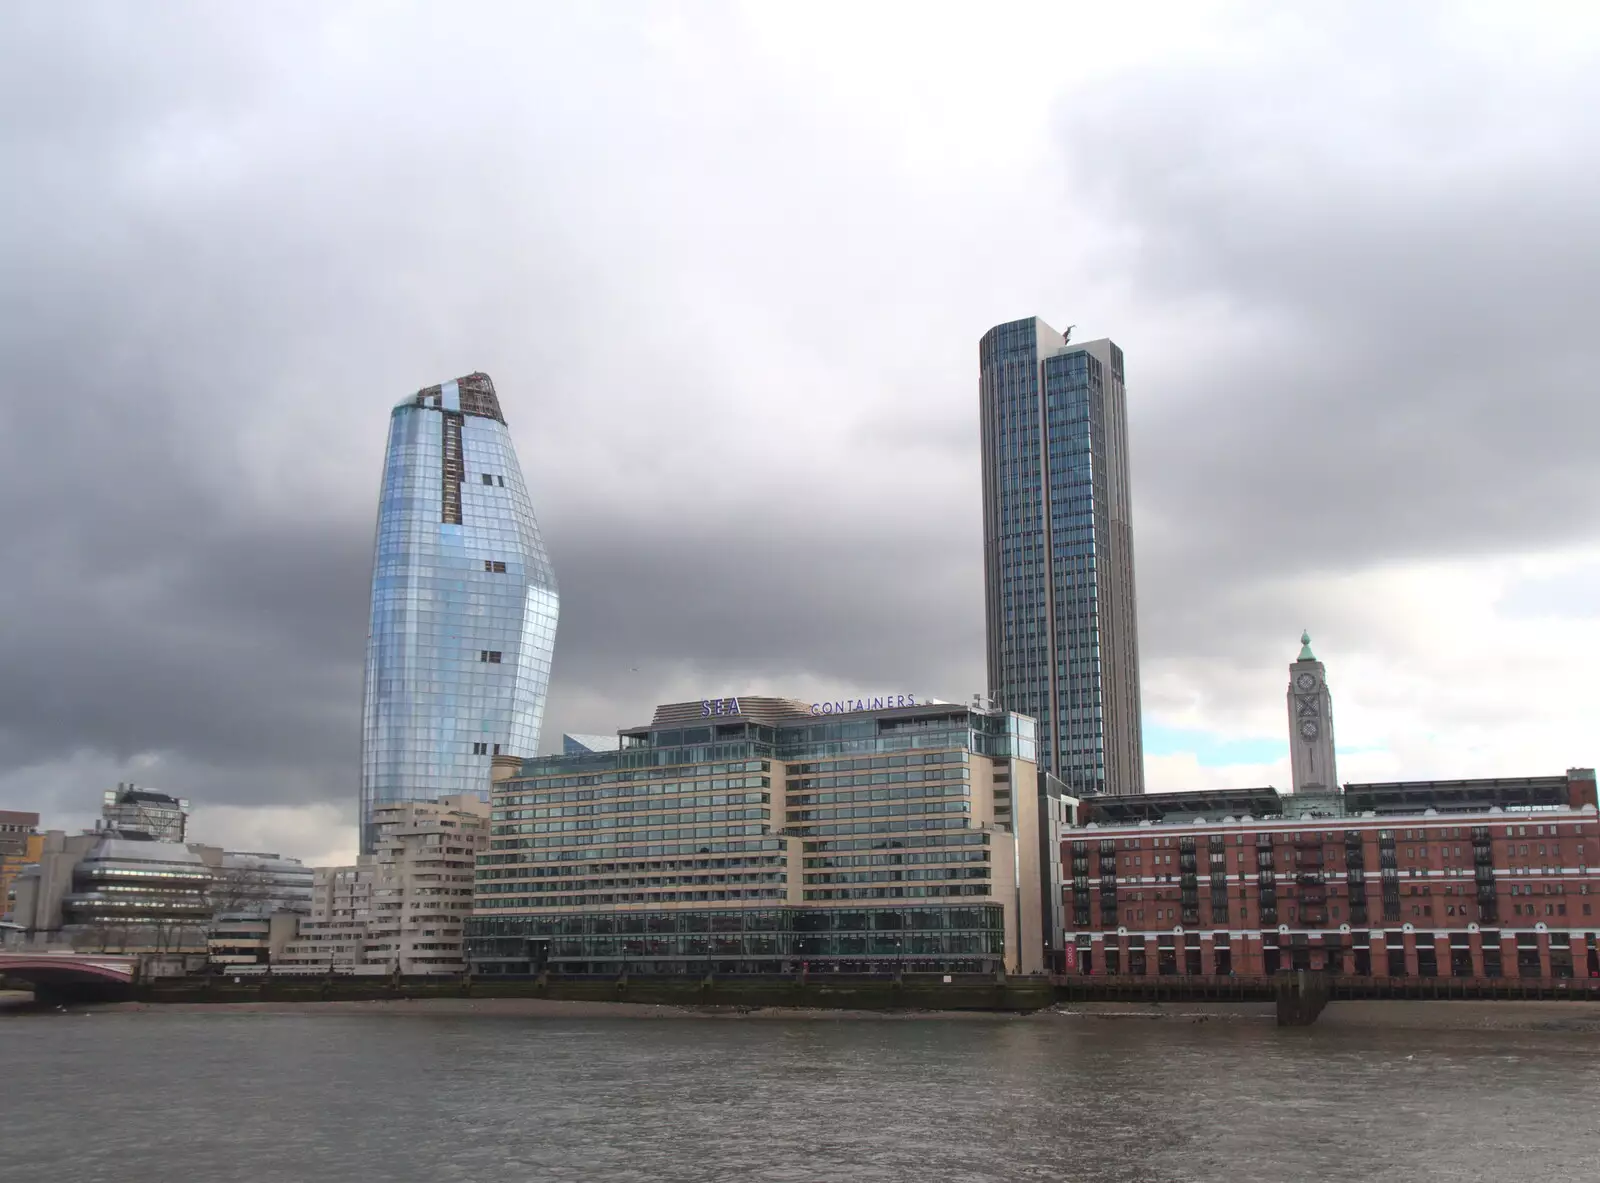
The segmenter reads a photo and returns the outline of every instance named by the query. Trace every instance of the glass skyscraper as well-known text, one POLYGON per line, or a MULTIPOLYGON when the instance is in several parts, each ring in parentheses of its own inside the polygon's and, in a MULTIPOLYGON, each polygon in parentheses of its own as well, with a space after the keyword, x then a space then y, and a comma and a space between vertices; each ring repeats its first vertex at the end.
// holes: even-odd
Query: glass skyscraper
POLYGON ((364 696, 361 801, 362 850, 374 849, 373 810, 386 803, 472 793, 487 797, 493 755, 536 756, 559 612, 556 583, 492 382, 486 374, 477 373, 408 395, 392 412, 377 524, 364 696))
POLYGON ((980 341, 980 374, 987 652, 990 693, 1001 707, 1036 718, 1040 765, 1080 793, 1134 794, 1144 792, 1137 634, 1123 351, 1108 338, 1075 344, 1036 317, 995 326, 980 341))

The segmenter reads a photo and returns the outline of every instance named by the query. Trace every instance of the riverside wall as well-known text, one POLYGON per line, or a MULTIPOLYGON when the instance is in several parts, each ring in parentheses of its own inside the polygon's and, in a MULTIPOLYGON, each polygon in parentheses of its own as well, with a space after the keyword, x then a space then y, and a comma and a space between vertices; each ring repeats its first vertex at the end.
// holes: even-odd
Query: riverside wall
POLYGON ((1075 1008, 1098 1005, 1148 1007, 1218 1005, 1226 1009, 1265 1004, 1285 1026, 1315 1023, 1325 1007, 1348 1003, 1464 1001, 1488 1005, 1585 1002, 1600 1008, 1600 979, 1512 980, 1348 978, 1298 972, 1256 977, 1066 977, 934 976, 874 977, 835 975, 736 977, 582 977, 551 975, 532 977, 228 975, 151 978, 118 987, 90 981, 37 985, 38 1002, 54 1005, 122 1001, 144 1004, 276 1004, 452 999, 528 999, 590 1004, 621 1003, 676 1007, 902 1012, 915 1011, 1029 1013, 1054 1007, 1075 1008))
POLYGON ((1049 978, 980 979, 954 982, 877 979, 719 978, 524 978, 344 977, 308 978, 277 976, 235 979, 223 977, 158 979, 133 986, 132 1000, 147 1003, 208 1003, 369 1001, 436 998, 533 999, 591 1003, 614 1002, 687 1007, 786 1008, 877 1011, 922 1010, 1029 1013, 1055 1004, 1055 990, 1049 978))

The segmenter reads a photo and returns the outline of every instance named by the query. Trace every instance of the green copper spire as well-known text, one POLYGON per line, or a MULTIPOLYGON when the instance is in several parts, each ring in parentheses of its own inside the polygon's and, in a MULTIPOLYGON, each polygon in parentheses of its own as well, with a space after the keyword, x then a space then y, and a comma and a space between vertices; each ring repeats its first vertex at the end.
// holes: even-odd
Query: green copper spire
POLYGON ((1302 636, 1302 648, 1298 658, 1299 661, 1315 661, 1316 659, 1310 647, 1310 637, 1308 631, 1303 631, 1302 636))

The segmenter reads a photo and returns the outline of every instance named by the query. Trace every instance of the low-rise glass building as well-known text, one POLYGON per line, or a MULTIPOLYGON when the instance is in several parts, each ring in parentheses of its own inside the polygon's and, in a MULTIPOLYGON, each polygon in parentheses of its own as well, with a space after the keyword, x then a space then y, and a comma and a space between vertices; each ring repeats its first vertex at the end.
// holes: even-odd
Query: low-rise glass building
POLYGON ((621 730, 618 750, 495 762, 489 850, 479 857, 467 951, 475 972, 522 974, 551 969, 572 973, 1037 972, 1044 962, 1039 879, 1039 791, 1032 720, 1012 713, 897 695, 812 704, 790 699, 742 697, 663 705, 648 726, 621 730))
POLYGON ((202 931, 212 912, 208 896, 214 875, 199 852, 184 844, 108 836, 103 838, 73 867, 71 891, 62 901, 64 924, 94 929, 163 926, 195 930, 194 941, 203 942, 202 931))

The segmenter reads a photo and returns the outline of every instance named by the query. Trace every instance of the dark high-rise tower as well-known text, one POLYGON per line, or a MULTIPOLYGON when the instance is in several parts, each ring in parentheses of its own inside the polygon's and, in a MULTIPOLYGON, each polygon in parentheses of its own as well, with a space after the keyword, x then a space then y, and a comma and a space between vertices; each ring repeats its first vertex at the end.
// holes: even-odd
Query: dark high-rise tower
POLYGON ((990 694, 1004 708, 1033 716, 1038 722, 1039 765, 1079 792, 1138 793, 1144 792, 1136 612, 1123 351, 1108 339, 1074 343, 1040 320, 1032 318, 995 326, 979 342, 988 677, 990 694))
POLYGON ((487 796, 493 755, 536 756, 559 612, 556 583, 493 385, 486 374, 477 373, 410 394, 392 412, 376 534, 364 699, 361 804, 362 850, 373 848, 372 813, 378 805, 467 793, 487 796))

